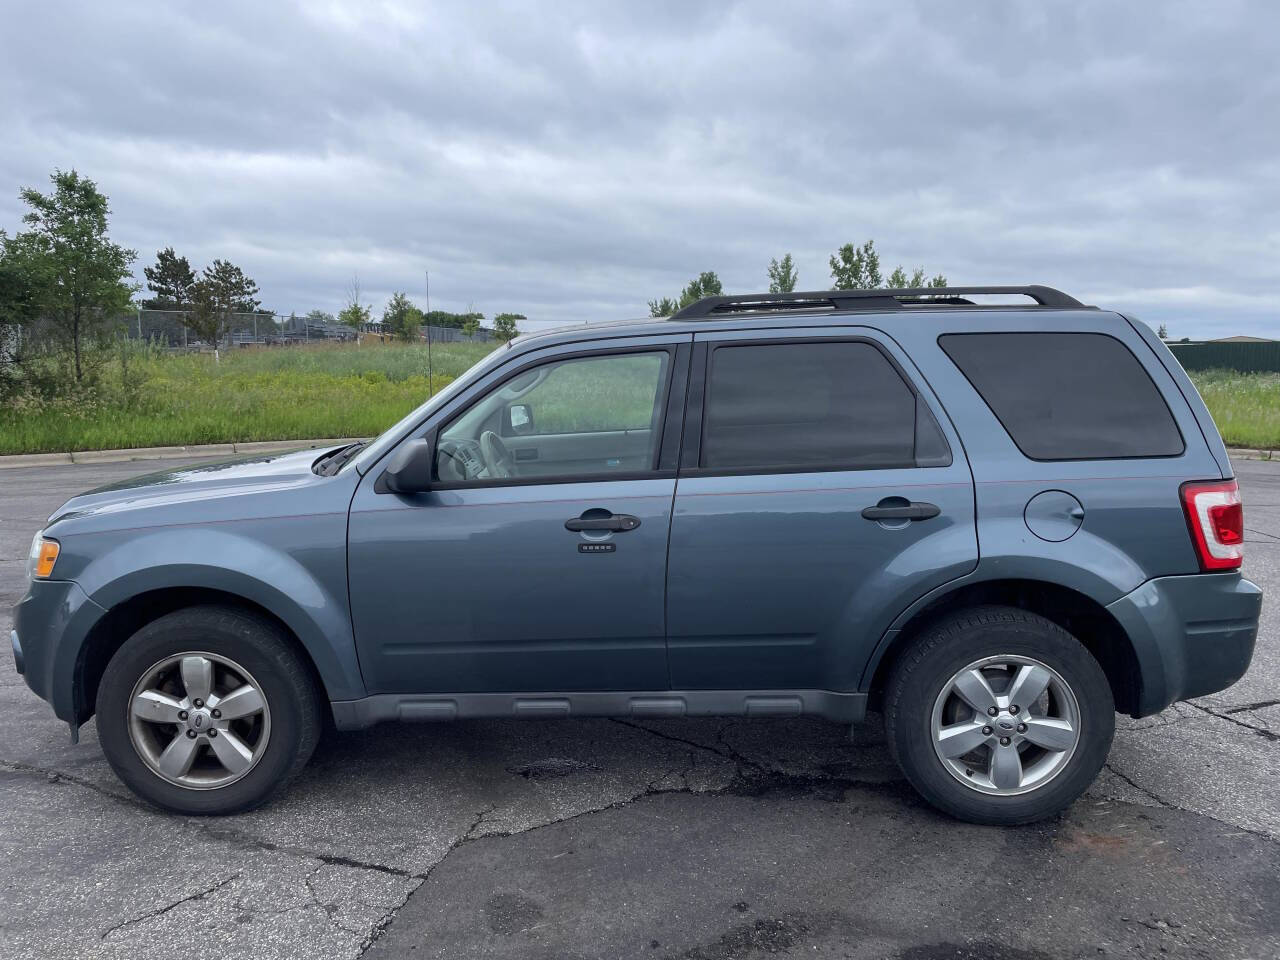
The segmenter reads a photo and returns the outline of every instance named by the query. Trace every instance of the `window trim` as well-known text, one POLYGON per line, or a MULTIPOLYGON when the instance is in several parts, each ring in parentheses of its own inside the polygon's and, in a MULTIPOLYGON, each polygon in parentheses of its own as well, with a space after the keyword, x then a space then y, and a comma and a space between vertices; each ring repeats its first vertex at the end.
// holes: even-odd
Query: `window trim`
POLYGON ((1186 438, 1175 414, 1163 392, 1143 363, 1124 340, 1110 333, 1098 330, 1037 330, 958 331, 939 334, 936 340, 938 347, 973 390, 978 399, 997 421, 1010 441, 1025 459, 1038 463, 1081 463, 1128 460, 1136 461, 1177 459, 1184 456, 1188 450, 1186 438), (1181 444, 1181 449, 1174 453, 1162 454, 1126 455, 1080 457, 1036 457, 1024 449, 995 408, 961 365, 944 346, 943 341, 951 337, 1002 336, 1008 335, 1056 335, 1099 336, 1115 341, 1125 350, 1146 378, 1170 419, 1181 444))
MULTIPOLYGON (((703 340, 695 342, 685 414, 685 428, 679 467, 679 477, 759 476, 812 473, 861 472, 884 470, 911 470, 947 469, 955 463, 951 442, 927 399, 894 356, 876 339, 863 335, 753 337, 748 339, 703 340), (934 420, 949 456, 948 464, 921 465, 916 459, 915 450, 917 438, 913 432, 913 455, 910 463, 874 464, 847 461, 819 464, 778 463, 725 467, 703 467, 701 460, 712 356, 715 350, 747 346, 776 346, 825 343, 864 343, 874 348, 897 374, 912 396, 917 410, 922 400, 925 409, 934 420)), ((918 428, 918 421, 913 421, 913 431, 918 428)))
POLYGON ((679 389, 677 371, 683 363, 687 374, 690 343, 686 340, 663 343, 591 347, 527 361, 518 365, 431 430, 432 491, 471 490, 510 487, 675 478, 675 468, 663 468, 663 454, 667 451, 668 433, 674 431, 678 441, 684 406, 671 401, 673 388, 679 389), (666 353, 668 357, 666 373, 655 398, 657 422, 653 429, 658 437, 651 468, 639 471, 485 479, 471 481, 439 482, 437 470, 437 450, 440 436, 448 427, 491 393, 531 369, 549 364, 599 357, 618 356, 639 353, 666 353))

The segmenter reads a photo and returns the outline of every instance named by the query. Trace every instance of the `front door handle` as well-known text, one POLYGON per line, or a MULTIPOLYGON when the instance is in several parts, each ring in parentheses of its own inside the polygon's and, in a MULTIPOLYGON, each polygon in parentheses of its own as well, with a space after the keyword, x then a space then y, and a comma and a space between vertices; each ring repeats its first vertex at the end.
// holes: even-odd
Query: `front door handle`
POLYGON ((637 528, 641 521, 635 516, 623 514, 614 514, 603 510, 593 509, 584 512, 580 517, 567 520, 564 525, 566 529, 572 532, 594 531, 599 532, 626 532, 637 528))
POLYGON ((939 507, 932 503, 920 501, 910 501, 900 497, 891 497, 880 501, 877 505, 864 508, 861 512, 863 518, 874 521, 895 520, 905 520, 916 521, 928 519, 938 516, 941 511, 939 507))

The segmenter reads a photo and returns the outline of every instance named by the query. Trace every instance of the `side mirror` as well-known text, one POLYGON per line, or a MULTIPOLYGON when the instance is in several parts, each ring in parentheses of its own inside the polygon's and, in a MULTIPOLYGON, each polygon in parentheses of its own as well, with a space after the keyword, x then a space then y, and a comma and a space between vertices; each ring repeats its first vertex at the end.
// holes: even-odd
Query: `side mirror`
POLYGON ((386 469, 379 478, 376 488, 399 494, 411 494, 430 490, 433 478, 435 437, 433 433, 424 438, 408 441, 392 456, 386 469))
POLYGON ((508 423, 511 435, 521 436, 532 433, 534 429, 534 422, 533 413, 529 404, 512 404, 507 409, 508 423))

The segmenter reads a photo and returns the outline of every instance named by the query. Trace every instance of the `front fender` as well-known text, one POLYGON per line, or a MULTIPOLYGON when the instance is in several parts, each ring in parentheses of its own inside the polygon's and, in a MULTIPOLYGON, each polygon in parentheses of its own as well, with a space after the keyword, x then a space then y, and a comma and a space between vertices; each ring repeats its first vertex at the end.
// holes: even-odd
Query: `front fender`
MULTIPOLYGON (((321 517, 312 517, 303 532, 295 526, 289 531, 290 553, 271 543, 281 521, 254 521, 252 529, 229 525, 218 527, 171 527, 143 532, 99 534, 89 562, 77 574, 76 581, 96 606, 106 611, 140 595, 169 588, 203 588, 235 595, 262 607, 281 620, 295 634, 315 664, 330 700, 354 699, 365 695, 354 644, 346 593, 345 524, 332 531, 321 517), (307 557, 308 567, 296 560, 294 553, 307 557), (100 538, 116 540, 104 545, 100 538)), ((59 648, 56 670, 61 677, 72 677, 87 631, 77 641, 66 637, 59 648)))

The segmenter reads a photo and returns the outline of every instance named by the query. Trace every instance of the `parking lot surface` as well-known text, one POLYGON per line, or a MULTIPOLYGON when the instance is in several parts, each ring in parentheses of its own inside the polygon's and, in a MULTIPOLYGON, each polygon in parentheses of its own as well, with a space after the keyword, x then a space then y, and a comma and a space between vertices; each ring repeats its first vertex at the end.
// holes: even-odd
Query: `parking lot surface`
MULTIPOLYGON (((947 820, 919 802, 890 762, 876 722, 849 731, 817 720, 491 721, 379 728, 327 738, 302 776, 264 810, 227 819, 186 819, 155 811, 131 797, 103 760, 91 722, 73 747, 66 728, 24 685, 6 652, 0 663, 0 957, 317 957, 745 958, 767 956, 1004 960, 1106 956, 1272 958, 1280 955, 1280 521, 1280 463, 1237 462, 1246 508, 1247 574, 1269 592, 1251 673, 1230 690, 1138 721, 1121 718, 1111 759, 1090 792, 1059 820, 1017 829, 982 828, 947 820)), ((119 463, 0 471, 0 630, 10 631, 9 608, 25 589, 23 557, 32 534, 61 501, 83 489, 171 464, 119 463)))

